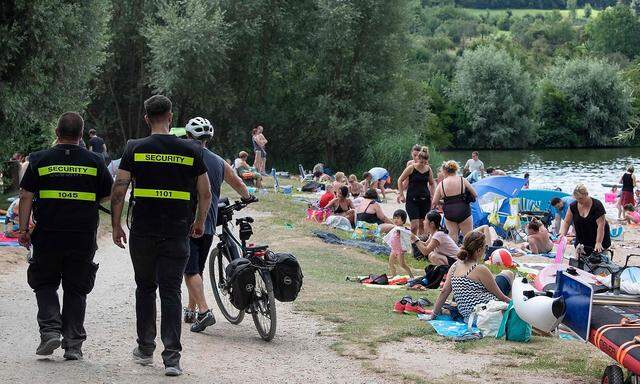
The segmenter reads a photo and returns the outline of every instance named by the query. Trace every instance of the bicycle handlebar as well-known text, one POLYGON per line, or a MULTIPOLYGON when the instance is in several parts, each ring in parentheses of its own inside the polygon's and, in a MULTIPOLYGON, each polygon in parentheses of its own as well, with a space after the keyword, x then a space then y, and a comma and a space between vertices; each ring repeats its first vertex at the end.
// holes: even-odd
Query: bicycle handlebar
POLYGON ((258 200, 255 196, 251 195, 251 198, 248 200, 238 200, 234 202, 234 204, 224 207, 223 209, 229 212, 234 211, 239 211, 245 208, 250 204, 257 202, 258 202, 258 200))

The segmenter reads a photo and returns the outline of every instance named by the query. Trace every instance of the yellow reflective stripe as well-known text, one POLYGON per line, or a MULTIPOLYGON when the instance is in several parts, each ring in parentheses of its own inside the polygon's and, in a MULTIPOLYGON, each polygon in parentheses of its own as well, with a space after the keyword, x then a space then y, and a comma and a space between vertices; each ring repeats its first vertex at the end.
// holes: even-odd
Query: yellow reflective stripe
POLYGON ((75 200, 92 201, 96 201, 96 194, 88 192, 67 191, 55 190, 41 190, 39 193, 40 198, 45 199, 62 199, 75 200))
POLYGON ((171 163, 192 166, 194 162, 194 158, 190 157, 173 154, 165 154, 143 153, 134 153, 134 162, 148 162, 167 163, 171 163))
POLYGON ((167 190, 150 189, 134 188, 134 197, 162 198, 171 199, 186 200, 190 200, 190 193, 181 191, 167 190))
POLYGON ((75 174, 84 175, 97 176, 97 168, 93 167, 80 166, 76 165, 51 165, 47 166, 38 168, 38 172, 39 176, 41 176, 58 173, 67 174, 75 174))

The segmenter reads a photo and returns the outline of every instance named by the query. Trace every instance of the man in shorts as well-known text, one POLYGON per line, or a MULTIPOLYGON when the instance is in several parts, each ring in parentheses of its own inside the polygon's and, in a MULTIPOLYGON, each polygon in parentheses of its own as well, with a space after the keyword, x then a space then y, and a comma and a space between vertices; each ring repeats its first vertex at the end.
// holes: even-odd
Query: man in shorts
POLYGON ((370 188, 376 189, 380 189, 383 199, 386 200, 385 190, 386 186, 391 183, 391 179, 389 173, 385 168, 379 167, 375 167, 370 169, 368 173, 371 177, 369 182, 370 188))
POLYGON ((190 330, 194 332, 201 332, 215 323, 215 318, 208 306, 204 292, 204 286, 202 277, 215 232, 221 184, 224 180, 237 192, 241 195, 243 201, 251 201, 255 199, 248 191, 244 183, 237 175, 233 168, 220 157, 209 150, 206 146, 213 135, 214 131, 213 125, 206 119, 199 117, 189 120, 185 128, 189 139, 197 140, 202 149, 202 157, 206 166, 212 193, 212 199, 205 223, 204 232, 201 237, 190 237, 189 244, 190 252, 184 273, 184 278, 188 291, 189 303, 184 309, 184 323, 192 323, 190 330))

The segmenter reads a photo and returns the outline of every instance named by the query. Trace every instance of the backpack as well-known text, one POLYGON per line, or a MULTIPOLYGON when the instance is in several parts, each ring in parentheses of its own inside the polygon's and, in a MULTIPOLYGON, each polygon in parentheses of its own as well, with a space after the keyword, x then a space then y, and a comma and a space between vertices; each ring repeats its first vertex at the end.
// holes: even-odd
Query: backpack
POLYGON ((506 340, 520 342, 527 342, 530 340, 532 332, 532 327, 518 316, 513 305, 513 301, 511 301, 503 315, 501 323, 495 338, 499 339, 505 336, 506 340))
POLYGON ((316 192, 321 186, 318 182, 314 181, 309 181, 309 182, 302 186, 301 189, 302 192, 316 192))
POLYGON ((238 258, 231 261, 225 269, 225 271, 227 278, 227 287, 230 293, 230 301, 238 310, 244 310, 248 308, 252 300, 256 283, 255 278, 255 268, 248 259, 242 258, 238 258))
POLYGON ((430 264, 425 269, 425 275, 422 280, 421 284, 428 289, 435 289, 439 288, 442 281, 447 274, 450 268, 448 265, 438 265, 438 266, 430 264))
POLYGON ((303 274, 300 266, 297 260, 293 255, 284 253, 276 253, 270 255, 270 259, 275 263, 274 267, 270 273, 273 284, 274 295, 277 300, 283 302, 287 302, 294 301, 297 297, 303 283, 303 274))

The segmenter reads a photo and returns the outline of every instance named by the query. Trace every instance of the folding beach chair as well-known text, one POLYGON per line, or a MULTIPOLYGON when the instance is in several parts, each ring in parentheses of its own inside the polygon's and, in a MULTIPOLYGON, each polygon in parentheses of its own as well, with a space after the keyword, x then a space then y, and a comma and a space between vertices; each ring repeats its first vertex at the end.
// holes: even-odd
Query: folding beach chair
POLYGON ((306 173, 302 164, 299 164, 299 171, 301 176, 301 180, 304 181, 308 181, 313 180, 313 174, 309 173, 308 174, 306 173))
POLYGON ((284 194, 291 194, 292 192, 292 186, 290 185, 282 186, 279 184, 279 180, 275 168, 272 168, 271 175, 274 179, 274 190, 277 192, 281 192, 284 194))

